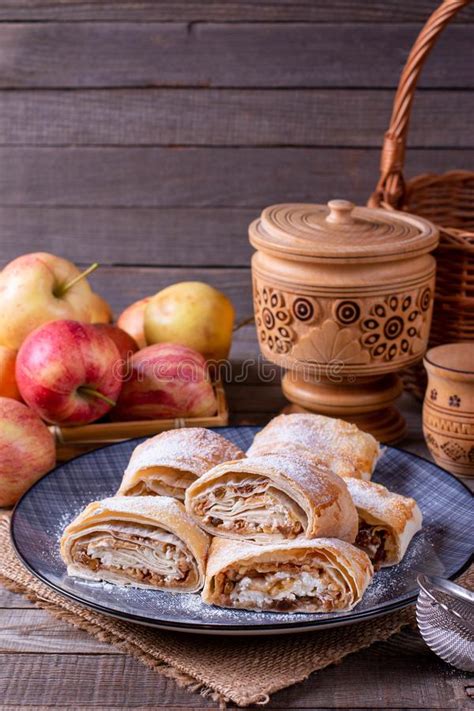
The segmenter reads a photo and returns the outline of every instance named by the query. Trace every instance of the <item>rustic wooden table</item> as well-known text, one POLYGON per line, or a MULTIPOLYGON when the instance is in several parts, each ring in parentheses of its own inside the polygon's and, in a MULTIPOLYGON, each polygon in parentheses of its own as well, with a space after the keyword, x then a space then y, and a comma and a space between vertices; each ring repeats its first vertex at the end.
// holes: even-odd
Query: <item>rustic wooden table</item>
MULTIPOLYGON (((105 708, 109 710, 123 708, 199 709, 217 707, 214 702, 180 689, 174 683, 106 644, 101 643, 34 607, 23 598, 0 589, 0 708, 5 711, 16 708, 41 709, 57 706, 62 709, 105 708)), ((312 675, 306 682, 275 694, 271 699, 268 709, 327 709, 338 708, 363 709, 474 709, 474 678, 448 666, 432 654, 415 631, 405 631, 391 639, 348 657, 341 664, 312 675)), ((270 382, 262 383, 253 365, 248 372, 244 383, 228 383, 227 388, 233 421, 237 423, 263 423, 284 405, 277 373, 270 382)), ((400 404, 409 424, 409 435, 402 444, 409 450, 426 456, 420 425, 419 404, 405 395, 400 404)), ((234 351, 240 364, 248 353, 256 353, 252 328, 240 331, 234 351)))

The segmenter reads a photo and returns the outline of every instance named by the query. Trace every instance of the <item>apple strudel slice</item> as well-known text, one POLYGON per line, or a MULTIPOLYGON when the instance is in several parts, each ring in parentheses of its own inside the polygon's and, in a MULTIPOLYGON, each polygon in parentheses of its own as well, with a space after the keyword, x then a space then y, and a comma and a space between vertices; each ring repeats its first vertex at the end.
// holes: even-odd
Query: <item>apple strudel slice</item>
POLYGON ((319 468, 311 461, 296 456, 270 455, 223 463, 215 467, 195 481, 187 490, 185 500, 186 509, 202 528, 213 535, 236 539, 244 539, 262 543, 305 536, 311 538, 318 536, 330 536, 353 542, 357 532, 357 514, 344 480, 331 472, 319 468))
POLYGON ((183 500, 186 488, 197 478, 219 463, 245 457, 244 452, 219 434, 204 428, 182 428, 161 433, 147 440, 135 448, 117 494, 126 496, 159 495, 171 496, 183 500))
POLYGON ((65 530, 61 539, 61 555, 66 564, 69 575, 87 579, 148 589, 152 588, 174 592, 196 592, 203 586, 209 538, 186 514, 183 504, 175 499, 167 497, 122 497, 118 496, 89 504, 65 530))
POLYGON ((320 613, 350 610, 358 604, 372 578, 373 570, 369 559, 365 553, 349 543, 332 538, 304 539, 274 543, 260 546, 250 543, 215 538, 211 545, 204 589, 201 596, 205 603, 218 606, 259 611, 263 610, 279 612, 320 613))
POLYGON ((359 528, 355 544, 367 553, 376 569, 397 564, 401 561, 413 536, 422 528, 422 514, 415 500, 392 492, 383 486, 374 482, 367 482, 347 477, 346 482, 359 516, 359 528))
POLYGON ((247 452, 248 457, 258 456, 282 452, 289 453, 293 452, 312 459, 343 477, 349 476, 369 480, 381 453, 379 444, 373 436, 360 430, 356 425, 337 419, 314 414, 297 413, 286 415, 279 415, 269 422, 255 437, 253 443, 247 452))

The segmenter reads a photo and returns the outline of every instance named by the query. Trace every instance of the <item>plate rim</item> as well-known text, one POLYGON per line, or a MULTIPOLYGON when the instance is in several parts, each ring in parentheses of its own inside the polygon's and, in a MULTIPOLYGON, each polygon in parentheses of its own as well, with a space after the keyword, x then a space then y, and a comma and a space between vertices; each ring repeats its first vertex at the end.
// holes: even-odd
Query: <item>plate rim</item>
MULTIPOLYGON (((56 584, 34 568, 19 549, 15 539, 14 526, 17 513, 23 501, 39 483, 71 462, 121 444, 137 442, 145 438, 139 437, 108 444, 77 456, 56 466, 37 480, 24 492, 15 505, 12 512, 9 526, 10 540, 16 554, 22 563, 32 575, 53 590, 85 607, 120 620, 172 631, 208 634, 246 634, 266 632, 281 633, 301 632, 353 624, 385 615, 413 604, 417 600, 418 591, 401 600, 384 605, 381 609, 369 609, 358 612, 349 611, 347 616, 338 616, 319 620, 264 623, 252 625, 240 624, 235 625, 197 622, 186 622, 162 620, 113 610, 98 603, 90 601, 56 584)), ((448 477, 473 497, 472 492, 466 484, 451 473, 427 458, 393 445, 383 445, 384 447, 398 451, 414 459, 426 462, 448 477)), ((452 580, 462 574, 469 566, 474 559, 474 551, 459 568, 448 577, 452 580)), ((228 425, 208 428, 215 430, 248 428, 258 431, 263 427, 251 425, 228 425)))

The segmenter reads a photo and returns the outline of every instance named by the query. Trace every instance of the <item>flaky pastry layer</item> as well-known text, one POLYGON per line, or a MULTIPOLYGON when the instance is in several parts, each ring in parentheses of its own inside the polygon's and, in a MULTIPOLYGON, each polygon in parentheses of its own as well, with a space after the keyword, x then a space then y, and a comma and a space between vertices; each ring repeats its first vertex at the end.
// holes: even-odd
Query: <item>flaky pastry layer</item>
POLYGON ((178 592, 196 592, 203 586, 209 538, 186 513, 181 502, 167 497, 122 497, 118 496, 89 504, 65 530, 61 539, 61 555, 67 566, 68 574, 87 579, 145 588, 154 588, 178 592))
POLYGON ((249 540, 259 543, 300 537, 331 536, 353 542, 357 533, 357 514, 344 480, 331 472, 320 468, 308 460, 294 456, 274 455, 244 459, 219 465, 202 476, 187 489, 185 501, 186 510, 204 530, 216 536, 249 540))
POLYGON ((241 609, 294 612, 329 612, 350 610, 360 601, 373 575, 372 566, 366 554, 350 544, 336 539, 320 538, 309 540, 288 541, 260 546, 246 542, 237 543, 229 540, 215 538, 211 546, 205 585, 202 596, 204 602, 222 607, 241 609))

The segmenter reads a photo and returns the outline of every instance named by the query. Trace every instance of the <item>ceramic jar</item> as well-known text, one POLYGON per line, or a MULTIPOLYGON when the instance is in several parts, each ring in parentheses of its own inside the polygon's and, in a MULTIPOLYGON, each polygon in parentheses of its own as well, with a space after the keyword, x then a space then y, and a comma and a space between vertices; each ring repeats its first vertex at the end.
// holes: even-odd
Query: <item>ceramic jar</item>
POLYGON ((438 244, 438 232, 430 222, 409 214, 357 207, 345 200, 331 200, 328 205, 282 204, 269 207, 249 227, 249 239, 256 251, 252 259, 254 307, 259 344, 264 356, 287 370, 282 387, 294 410, 308 410, 353 421, 383 441, 395 441, 404 434, 404 422, 392 404, 402 390, 397 372, 421 359, 425 351, 431 322, 436 260, 429 254, 438 244))
POLYGON ((428 385, 425 396, 423 410, 423 431, 427 445, 435 461, 442 467, 454 474, 465 477, 474 476, 474 343, 453 343, 430 349, 423 360, 428 374, 428 385))

